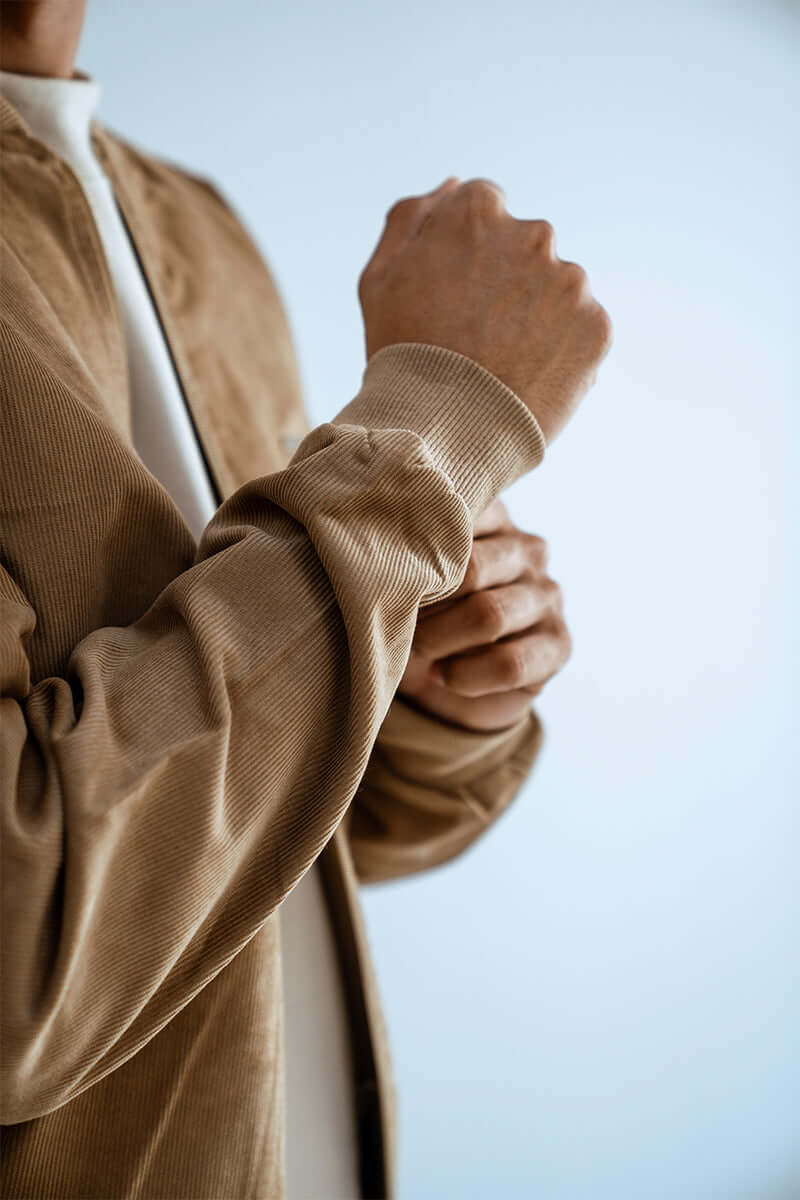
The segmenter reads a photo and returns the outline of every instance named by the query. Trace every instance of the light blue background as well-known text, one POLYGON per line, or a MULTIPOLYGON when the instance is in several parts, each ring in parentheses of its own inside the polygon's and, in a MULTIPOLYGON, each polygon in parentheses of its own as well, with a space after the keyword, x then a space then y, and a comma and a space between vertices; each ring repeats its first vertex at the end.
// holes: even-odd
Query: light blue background
POLYGON ((431 876, 366 892, 366 907, 393 1039, 400 1104, 400 1200, 784 1200, 800 1196, 797 826, 797 592, 791 569, 790 477, 797 384, 797 148, 794 144, 800 12, 795 4, 477 3, 473 0, 348 3, 185 0, 93 1, 78 63, 104 84, 100 116, 137 143, 217 179, 254 232, 275 271, 293 321, 311 414, 326 420, 358 390, 364 363, 356 281, 395 198, 434 187, 448 175, 489 177, 504 186, 512 215, 552 220, 562 257, 581 261, 615 324, 615 347, 578 416, 538 469, 506 494, 516 521, 548 539, 575 641, 574 658, 538 700, 548 744, 516 805, 475 850, 431 876))

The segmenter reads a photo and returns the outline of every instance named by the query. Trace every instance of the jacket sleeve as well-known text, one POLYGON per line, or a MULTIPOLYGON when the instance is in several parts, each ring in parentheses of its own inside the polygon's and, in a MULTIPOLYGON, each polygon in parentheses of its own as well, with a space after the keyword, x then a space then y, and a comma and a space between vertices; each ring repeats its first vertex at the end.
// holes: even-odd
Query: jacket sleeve
POLYGON ((404 698, 396 695, 383 721, 364 776, 347 815, 347 830, 358 878, 365 883, 380 882, 415 874, 451 860, 465 850, 489 828, 514 799, 536 760, 543 740, 543 728, 533 708, 511 728, 491 733, 474 732, 454 726, 409 704, 404 698))
MULTIPOLYGON (((439 347, 398 343, 371 357, 358 396, 332 420, 309 432, 285 470, 247 482, 221 505, 201 536, 192 566, 172 580, 133 625, 96 628, 71 650, 64 675, 32 682, 26 643, 38 618, 19 582, 0 560, 0 791, 2 795, 2 1123, 24 1122, 64 1104, 122 1064, 150 1039, 243 948, 320 853, 347 811, 408 659, 418 607, 453 593, 463 576, 470 552, 472 520, 505 485, 540 462, 545 444, 537 424, 515 393, 473 361, 439 347), (478 405, 492 421, 474 420, 478 405)), ((25 347, 0 337, 0 379, 23 393, 34 385, 25 347)), ((54 583, 71 565, 53 564, 54 583)), ((14 478, 24 480, 24 464, 15 463, 14 478)))

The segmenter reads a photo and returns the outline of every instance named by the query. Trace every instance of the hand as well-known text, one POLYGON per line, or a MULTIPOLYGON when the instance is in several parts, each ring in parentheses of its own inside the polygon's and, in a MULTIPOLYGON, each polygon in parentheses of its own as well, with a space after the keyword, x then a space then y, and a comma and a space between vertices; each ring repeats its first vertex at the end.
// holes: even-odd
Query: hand
POLYGON ((518 722, 547 681, 564 666, 571 653, 571 639, 564 620, 560 587, 546 575, 547 545, 541 538, 517 529, 500 500, 496 500, 475 522, 473 548, 463 582, 454 595, 420 610, 409 662, 397 692, 431 714, 473 730, 486 731, 508 727, 518 722))
MULTIPOLYGON (((532 411, 549 443, 567 422, 596 377, 596 370, 611 345, 611 323, 605 310, 592 298, 585 272, 576 263, 561 261, 554 253, 554 231, 547 221, 514 219, 507 211, 502 190, 487 180, 449 180, 429 194, 402 199, 391 208, 379 243, 359 279, 359 298, 364 318, 367 359, 384 346, 400 342, 418 342, 444 346, 473 359, 506 383, 532 411)), ((491 419, 491 412, 475 414, 477 419, 491 419)))

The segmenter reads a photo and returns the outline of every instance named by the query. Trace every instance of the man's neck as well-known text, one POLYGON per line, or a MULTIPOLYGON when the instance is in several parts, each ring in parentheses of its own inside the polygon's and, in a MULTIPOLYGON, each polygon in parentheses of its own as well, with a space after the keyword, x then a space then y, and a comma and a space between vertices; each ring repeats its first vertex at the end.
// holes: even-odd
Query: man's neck
POLYGON ((21 74, 71 79, 85 14, 86 0, 15 0, 11 4, 0 1, 0 69, 21 74))

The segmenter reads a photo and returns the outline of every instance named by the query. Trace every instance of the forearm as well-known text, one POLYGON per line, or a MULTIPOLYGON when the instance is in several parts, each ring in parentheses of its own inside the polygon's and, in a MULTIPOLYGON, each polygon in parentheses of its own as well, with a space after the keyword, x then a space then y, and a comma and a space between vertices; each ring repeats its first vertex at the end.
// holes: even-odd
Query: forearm
POLYGON ((193 566, 172 581, 133 625, 96 629, 73 648, 67 674, 31 683, 25 645, 38 616, 12 575, 0 568, 0 782, 3 791, 4 957, 3 1031, 6 1122, 23 1121, 63 1104, 129 1058, 243 947, 324 847, 348 807, 407 659, 418 606, 453 590, 465 567, 471 542, 471 517, 494 491, 537 462, 541 451, 535 422, 498 380, 495 397, 507 436, 502 452, 464 432, 470 405, 493 388, 492 377, 453 355, 416 349, 410 355, 387 350, 344 416, 311 432, 286 470, 249 482, 222 505, 201 538, 193 566))
POLYGON ((367 770, 348 815, 348 831, 356 868, 362 882, 378 882, 424 871, 450 860, 477 840, 509 806, 530 774, 542 744, 543 729, 533 708, 511 727, 491 734, 461 729, 417 709, 400 697, 396 697, 381 727, 367 770))

